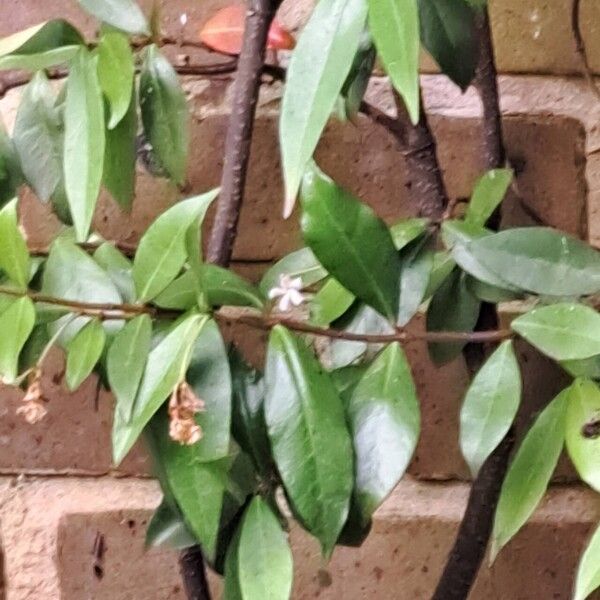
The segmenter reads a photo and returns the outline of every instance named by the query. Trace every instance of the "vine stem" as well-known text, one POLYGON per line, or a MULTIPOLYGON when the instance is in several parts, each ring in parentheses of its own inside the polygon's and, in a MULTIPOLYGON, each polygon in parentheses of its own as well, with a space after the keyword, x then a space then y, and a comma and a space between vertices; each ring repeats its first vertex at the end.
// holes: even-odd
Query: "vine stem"
MULTIPOLYGON (((466 509, 440 579, 431 600, 466 600, 475 581, 484 557, 492 530, 494 516, 503 481, 508 468, 510 454, 514 443, 514 434, 512 428, 484 463, 471 487, 466 509)), ((483 107, 483 139, 482 156, 486 169, 505 167, 506 157, 502 131, 502 123, 493 46, 489 15, 485 7, 477 17, 477 29, 479 36, 480 55, 474 85, 480 96, 483 107)), ((487 345, 467 346, 464 355, 472 375, 481 368, 494 346, 491 343, 487 345)), ((483 302, 475 332, 480 333, 495 329, 499 324, 496 306, 483 302)), ((501 218, 500 210, 496 210, 487 225, 496 231, 499 227, 501 218)))
POLYGON ((600 90, 596 84, 593 71, 590 65, 586 47, 581 28, 581 0, 573 0, 572 4, 571 19, 571 27, 577 54, 579 58, 584 76, 596 97, 600 100, 600 90))
MULTIPOLYGON (((507 339, 515 335, 509 330, 499 330, 480 332, 412 332, 401 329, 389 334, 361 334, 315 326, 305 321, 290 318, 281 313, 265 314, 255 309, 225 306, 212 313, 215 318, 224 323, 238 323, 261 330, 269 330, 278 325, 282 325, 294 331, 333 339, 371 343, 412 342, 422 341, 433 342, 455 342, 486 343, 507 339)), ((168 310, 145 304, 122 304, 81 302, 51 296, 31 291, 0 286, 0 294, 15 297, 29 297, 33 302, 62 307, 77 315, 95 317, 105 320, 127 320, 146 313, 156 319, 175 319, 182 315, 184 311, 168 310)))

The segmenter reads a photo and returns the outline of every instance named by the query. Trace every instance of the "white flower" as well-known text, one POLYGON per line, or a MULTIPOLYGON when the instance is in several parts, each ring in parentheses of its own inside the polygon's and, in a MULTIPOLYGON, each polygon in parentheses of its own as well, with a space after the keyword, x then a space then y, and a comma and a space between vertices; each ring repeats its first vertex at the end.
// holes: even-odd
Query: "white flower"
POLYGON ((184 26, 186 25, 188 21, 188 17, 186 13, 182 13, 180 16, 180 22, 182 26, 184 26))
POLYGON ((278 309, 283 312, 289 311, 292 306, 300 306, 305 300, 305 298, 301 292, 302 284, 302 279, 299 277, 294 278, 284 274, 279 276, 279 285, 271 289, 268 295, 270 299, 274 299, 279 298, 278 305, 278 309))

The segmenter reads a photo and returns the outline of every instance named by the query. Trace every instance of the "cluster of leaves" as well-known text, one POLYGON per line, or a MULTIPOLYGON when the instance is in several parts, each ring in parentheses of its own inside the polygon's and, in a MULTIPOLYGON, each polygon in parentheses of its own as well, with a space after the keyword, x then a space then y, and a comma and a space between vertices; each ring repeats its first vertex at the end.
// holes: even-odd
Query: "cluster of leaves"
MULTIPOLYGON (((438 337, 428 348, 434 363, 444 364, 460 355, 484 302, 522 301, 533 308, 512 322, 512 332, 557 362, 576 380, 540 413, 520 445, 503 486, 494 529, 494 555, 513 537, 541 500, 564 445, 583 480, 600 492, 598 453, 600 425, 600 317, 592 307, 600 286, 600 255, 584 243, 548 228, 520 228, 494 233, 484 226, 502 201, 513 178, 510 170, 492 170, 478 181, 463 216, 438 223, 415 217, 388 227, 368 205, 337 185, 310 160, 330 115, 353 116, 359 108, 377 54, 415 122, 419 115, 418 53, 422 42, 449 76, 463 88, 472 80, 476 60, 474 24, 478 7, 463 0, 320 0, 299 41, 290 64, 281 117, 281 139, 288 215, 300 190, 302 231, 306 246, 275 263, 256 287, 229 270, 203 262, 200 229, 216 190, 178 202, 148 227, 131 261, 113 243, 100 241, 90 254, 89 231, 101 185, 127 210, 134 194, 139 119, 158 171, 179 184, 184 183, 188 132, 185 98, 173 68, 150 38, 149 24, 133 0, 79 0, 103 24, 98 43, 88 44, 70 24, 53 20, 0 41, 0 69, 25 68, 37 73, 24 91, 12 137, 0 135, 0 331, 0 374, 5 382, 21 383, 36 370, 50 345, 58 342, 67 352, 66 383, 73 390, 95 370, 116 397, 113 433, 113 458, 118 465, 142 435, 151 449, 165 498, 148 528, 148 543, 186 547, 199 543, 213 566, 225 575, 225 598, 289 598, 292 585, 292 560, 286 536, 287 520, 281 496, 300 525, 318 539, 327 557, 337 544, 361 544, 370 529, 372 514, 402 478, 414 452, 420 431, 419 404, 411 371, 400 343, 369 344, 368 335, 393 333, 423 312, 428 332, 457 332, 451 342, 438 337), (264 373, 250 368, 225 344, 215 319, 220 306, 243 307, 257 318, 278 319, 267 297, 283 276, 301 279, 311 325, 365 336, 362 341, 334 340, 323 353, 281 323, 271 327, 264 373), (18 226, 16 190, 27 183, 43 203, 49 201, 66 225, 45 258, 31 257, 18 226), (184 381, 205 406, 193 419, 204 435, 194 444, 177 444, 169 437, 168 397, 173 401, 184 381), (69 64, 65 85, 50 83, 43 69, 69 64), (132 34, 142 55, 131 50, 132 34)), ((468 389, 461 411, 460 447, 474 475, 510 429, 521 400, 521 377, 512 339, 506 339, 491 355, 468 389)), ((597 585, 600 534, 596 534, 582 559, 575 598, 582 599, 597 585)))

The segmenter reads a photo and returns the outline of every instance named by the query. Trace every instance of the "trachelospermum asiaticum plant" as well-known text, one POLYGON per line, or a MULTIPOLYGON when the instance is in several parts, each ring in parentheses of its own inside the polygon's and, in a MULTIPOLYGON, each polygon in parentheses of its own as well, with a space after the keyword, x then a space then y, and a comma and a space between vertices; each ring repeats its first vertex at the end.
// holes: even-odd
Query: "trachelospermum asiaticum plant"
MULTIPOLYGON (((419 400, 402 346, 427 341, 431 358, 439 366, 459 356, 467 345, 485 344, 486 358, 466 393, 460 416, 460 446, 474 477, 510 431, 521 400, 521 375, 512 340, 518 336, 560 364, 575 380, 539 414, 520 443, 504 479, 493 526, 491 558, 520 530, 542 498, 564 445, 583 481, 600 492, 600 318, 594 307, 600 288, 600 255, 585 243, 547 227, 489 230, 514 177, 503 165, 482 174, 466 207, 432 205, 425 186, 415 208, 423 215, 387 225, 369 206, 323 173, 311 158, 329 118, 354 120, 360 111, 411 144, 411 134, 429 135, 419 104, 418 58, 422 43, 449 77, 465 90, 474 79, 478 57, 477 24, 485 15, 485 3, 462 0, 320 0, 291 54, 281 112, 280 134, 285 185, 284 212, 289 217, 299 196, 302 234, 306 245, 278 261, 255 286, 227 268, 204 261, 200 231, 205 216, 219 189, 181 200, 154 220, 135 248, 100 238, 89 229, 102 185, 125 212, 133 202, 137 158, 150 170, 184 188, 189 134, 185 96, 175 69, 160 50, 166 44, 156 12, 149 23, 132 0, 80 0, 81 5, 103 23, 97 38, 89 42, 64 20, 47 22, 0 40, 0 69, 30 71, 11 137, 3 130, 0 137, 0 372, 3 381, 26 389, 18 414, 32 427, 53 410, 40 387, 42 363, 50 347, 59 344, 67 354, 65 381, 74 390, 96 369, 116 399, 112 443, 117 466, 141 436, 150 448, 165 497, 148 528, 148 544, 171 544, 180 549, 199 544, 210 565, 225 576, 225 598, 288 599, 292 584, 292 559, 285 533, 288 521, 280 492, 300 525, 319 540, 327 558, 338 544, 360 545, 369 531, 372 515, 402 477, 412 457, 420 432, 419 400), (48 249, 29 249, 18 225, 16 195, 21 186, 30 186, 41 202, 49 203, 65 225, 48 249), (223 340, 219 325, 237 323, 270 331, 264 370, 251 369, 223 340), (363 100, 377 54, 396 94, 398 116, 388 116, 363 100), (506 329, 479 330, 481 307, 519 300, 527 310, 506 329), (418 313, 426 314, 426 332, 404 329, 418 313), (326 349, 315 354, 315 339, 329 339, 326 349)), ((256 76, 263 60, 245 61, 244 21, 265 26, 258 1, 252 1, 248 13, 235 7, 213 17, 199 38, 207 45, 241 58, 237 81, 256 76)), ((580 563, 574 597, 582 600, 597 585, 600 533, 595 533, 580 563)), ((262 29, 265 49, 292 49, 294 39, 277 23, 262 29)), ((244 184, 231 175, 248 156, 245 150, 225 157, 223 197, 244 184)), ((230 126, 251 124, 253 95, 240 87, 241 109, 230 126)), ((237 219, 226 209, 228 237, 234 239, 237 219)), ((181 73, 208 73, 212 70, 186 64, 181 73)), ((262 0, 271 17, 279 3, 262 0)))

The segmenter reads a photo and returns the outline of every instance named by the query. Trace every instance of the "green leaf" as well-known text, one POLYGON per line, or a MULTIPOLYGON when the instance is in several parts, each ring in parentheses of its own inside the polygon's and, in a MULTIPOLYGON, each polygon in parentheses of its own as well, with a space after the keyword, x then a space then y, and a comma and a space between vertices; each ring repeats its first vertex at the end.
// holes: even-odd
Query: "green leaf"
POLYGON ((498 347, 475 376, 468 389, 460 413, 460 445, 462 453, 474 477, 476 476, 484 462, 502 440, 510 428, 520 404, 522 388, 520 371, 511 341, 507 340, 498 347))
POLYGON ((17 200, 15 199, 6 205, 0 212, 0 267, 13 282, 22 289, 26 289, 30 276, 30 265, 29 254, 25 240, 19 228, 17 210, 17 200))
POLYGON ((196 276, 193 271, 188 270, 174 280, 159 294, 154 298, 153 303, 160 307, 175 310, 187 310, 196 306, 198 302, 198 285, 196 276))
POLYGON ((62 178, 62 128, 58 111, 55 107, 55 96, 47 78, 44 73, 37 73, 25 88, 17 114, 14 130, 14 144, 19 157, 24 176, 42 202, 49 200, 62 178))
POLYGON ((210 204, 217 195, 217 191, 212 191, 178 203, 160 215, 152 224, 141 239, 134 261, 133 274, 139 301, 143 302, 153 299, 171 283, 177 276, 185 263, 187 256, 185 243, 187 231, 199 220, 203 219, 210 204))
POLYGON ((12 54, 27 55, 35 55, 65 46, 76 45, 82 45, 84 41, 79 32, 65 20, 60 19, 41 23, 7 37, 0 40, 0 58, 12 54))
POLYGON ((186 378, 196 395, 204 401, 205 410, 196 416, 196 420, 203 431, 203 437, 196 445, 196 460, 211 461, 224 457, 228 454, 230 441, 231 399, 232 395, 231 380, 227 351, 219 329, 214 320, 209 319, 203 326, 193 347, 186 378))
POLYGON ((34 72, 68 63, 75 55, 81 46, 76 45, 70 45, 34 54, 11 54, 0 58, 0 70, 6 70, 21 69, 34 72))
POLYGON ((98 47, 98 75, 100 86, 110 105, 111 115, 108 125, 108 129, 114 129, 123 118, 131 106, 134 78, 134 57, 127 36, 115 31, 105 31, 102 35, 98 47))
POLYGON ((136 397, 150 351, 152 328, 151 318, 147 315, 141 315, 131 321, 119 331, 109 348, 106 361, 107 375, 111 390, 116 398, 116 409, 121 413, 121 417, 124 422, 129 423, 131 419, 136 397))
POLYGON ((344 115, 346 119, 354 120, 360 111, 360 107, 372 75, 376 57, 376 51, 372 43, 370 35, 363 31, 362 40, 359 49, 355 57, 349 74, 345 82, 341 92, 344 102, 344 115))
POLYGON ((418 310, 425 297, 433 265, 433 252, 429 237, 414 242, 402 252, 401 257, 402 263, 400 277, 400 295, 397 322, 398 326, 404 326, 411 320, 418 310))
MULTIPOLYGON (((117 288, 104 270, 89 256, 72 242, 65 239, 58 238, 53 243, 45 266, 42 283, 42 293, 47 295, 74 301, 89 303, 120 304, 122 300, 117 288)), ((61 337, 64 343, 70 339, 90 318, 80 317, 68 326, 61 337)), ((56 326, 60 326, 61 320, 56 326)))
POLYGON ((232 433, 238 443, 252 458, 257 468, 261 473, 265 474, 270 472, 271 463, 270 450, 264 413, 264 400, 265 392, 264 379, 258 371, 249 367, 237 352, 233 351, 230 355, 230 363, 232 379, 232 397, 233 401, 232 422, 232 433))
POLYGON ((153 44, 148 49, 140 79, 140 105, 145 134, 157 158, 173 180, 180 185, 185 182, 189 137, 188 113, 185 95, 180 85, 178 77, 170 63, 153 44))
POLYGON ((492 285, 488 283, 480 281, 471 276, 467 279, 467 285, 472 294, 480 300, 486 302, 493 304, 498 304, 504 302, 509 302, 522 299, 523 295, 515 291, 492 285))
POLYGON ((420 415, 419 404, 410 369, 401 346, 397 343, 391 343, 375 360, 358 383, 351 397, 347 411, 353 438, 355 457, 355 500, 360 512, 362 525, 368 524, 373 513, 394 488, 403 475, 410 461, 418 440, 420 425, 420 415))
POLYGON ((495 169, 489 171, 478 180, 466 212, 465 221, 474 225, 485 226, 486 223, 503 200, 513 179, 513 172, 509 169, 495 169))
POLYGON ((600 379, 600 354, 586 359, 561 361, 560 364, 570 375, 576 378, 581 377, 593 379, 600 379))
POLYGON ((600 527, 598 527, 589 542, 582 556, 578 567, 573 600, 584 600, 594 591, 600 586, 600 563, 599 559, 600 553, 600 527))
POLYGON ((562 296, 575 296, 594 293, 600 290, 600 253, 581 241, 553 229, 540 227, 528 227, 511 229, 473 241, 467 247, 477 261, 494 274, 517 288, 540 294, 562 296))
POLYGON ((78 241, 82 242, 86 241, 99 193, 102 176, 105 144, 104 123, 104 107, 97 72, 97 57, 93 57, 86 49, 81 49, 72 62, 67 83, 65 111, 64 172, 66 193, 78 241))
POLYGON ((115 465, 119 464, 131 449, 144 428, 182 378, 187 368, 193 346, 200 330, 207 322, 209 318, 198 315, 191 315, 184 319, 150 352, 135 402, 132 416, 129 422, 124 421, 120 411, 115 411, 113 429, 113 457, 115 465))
POLYGON ((202 545, 203 550, 210 559, 215 558, 218 531, 230 459, 204 463, 198 454, 199 448, 198 444, 182 445, 172 441, 169 436, 169 419, 166 410, 160 410, 151 421, 147 429, 147 438, 154 461, 157 465, 159 478, 176 502, 189 529, 202 545))
POLYGON ((72 391, 78 388, 91 373, 99 360, 105 345, 106 339, 106 335, 101 323, 98 319, 93 319, 77 333, 77 334, 70 342, 67 349, 66 374, 66 381, 68 389, 72 391))
POLYGON ((402 97, 413 124, 417 123, 419 119, 419 58, 420 48, 419 15, 417 0, 368 0, 369 20, 369 27, 382 62, 395 88, 402 97))
POLYGON ((90 14, 98 19, 123 31, 133 34, 149 35, 150 33, 146 19, 141 10, 134 0, 79 0, 82 7, 90 14))
POLYGON ((180 550, 185 549, 197 544, 197 540, 189 530, 179 509, 163 498, 161 503, 153 515, 146 532, 146 547, 168 546, 180 550))
POLYGON ((292 212, 305 169, 312 156, 350 70, 359 47, 366 19, 365 0, 324 0, 318 3, 300 37, 291 59, 287 74, 280 121, 280 139, 285 187, 284 217, 289 217, 292 212))
POLYGON ((303 248, 287 255, 273 265, 264 275, 259 286, 264 295, 268 295, 269 291, 273 288, 279 285, 280 276, 286 275, 292 278, 300 277, 304 288, 319 282, 327 277, 327 272, 319 262, 310 248, 303 248))
POLYGON ((126 257, 110 242, 104 242, 98 247, 94 253, 94 259, 106 272, 126 302, 131 303, 135 300, 135 288, 132 276, 132 270, 133 266, 130 260, 126 257))
POLYGON ((0 118, 0 207, 17 195, 18 188, 23 181, 23 176, 19 158, 14 144, 7 132, 1 117, 0 118))
POLYGON ((324 267, 348 290, 391 320, 395 319, 399 295, 398 283, 400 272, 400 261, 388 229, 383 221, 367 206, 342 189, 315 167, 305 174, 302 190, 302 202, 303 206, 302 227, 304 238, 324 267))
POLYGON ((241 533, 241 527, 238 527, 228 545, 225 563, 225 573, 223 595, 222 600, 244 600, 241 593, 239 578, 239 567, 238 560, 239 544, 241 533))
POLYGON ((491 560, 495 559, 500 550, 508 543, 527 521, 544 495, 564 445, 565 433, 565 415, 569 393, 568 389, 560 393, 543 411, 537 418, 522 442, 510 466, 503 484, 495 515, 492 540, 491 560))
POLYGON ((330 278, 317 293, 312 300, 310 305, 311 315, 311 320, 314 324, 322 326, 327 326, 340 317, 348 310, 355 300, 355 296, 345 288, 334 278, 330 278))
POLYGON ((276 326, 271 333, 267 355, 265 378, 266 382, 265 415, 273 455, 293 510, 301 522, 320 542, 325 555, 330 554, 347 517, 353 482, 352 448, 341 401, 333 383, 303 342, 281 326, 276 326))
POLYGON ((534 309, 512 321, 511 328, 546 355, 556 360, 565 360, 586 359, 600 353, 600 315, 590 307, 574 303, 560 303, 534 309))
POLYGON ((0 316, 0 350, 0 375, 5 383, 12 384, 17 376, 19 355, 31 333, 35 323, 35 309, 31 300, 25 296, 13 302, 0 316))
MULTIPOLYGON (((339 328, 345 332, 363 334, 391 334, 394 330, 390 323, 378 313, 368 306, 359 304, 355 309, 351 309, 343 318, 344 323, 339 323, 339 328)), ((360 341, 332 340, 329 345, 330 367, 334 369, 348 366, 368 353, 375 353, 381 348, 381 344, 370 344, 360 341)))
POLYGON ((421 41, 445 74, 464 91, 470 84, 474 77, 479 55, 479 49, 475 25, 475 13, 465 0, 419 0, 419 9, 421 41))
POLYGON ((210 264, 204 264, 199 267, 199 277, 201 289, 206 295, 207 300, 210 305, 215 306, 227 305, 230 306, 251 306, 260 309, 264 307, 265 299, 261 292, 251 284, 241 277, 232 271, 210 264))
MULTIPOLYGON (((480 303, 469 290, 466 281, 466 275, 456 270, 443 282, 435 293, 429 305, 427 313, 427 331, 446 331, 467 332, 472 331, 478 321, 480 303)), ((455 342, 441 343, 437 342, 428 344, 429 353, 433 361, 439 365, 449 362, 459 355, 466 344, 462 342, 455 342)))
POLYGON ((104 159, 103 184, 120 207, 126 211, 130 211, 135 194, 137 149, 136 144, 138 125, 136 94, 133 90, 128 111, 115 127, 106 131, 106 141, 104 159))
POLYGON ((242 597, 246 600, 289 600, 291 592, 293 575, 293 563, 292 554, 285 535, 278 520, 266 502, 259 496, 255 496, 245 512, 242 523, 237 557, 239 585, 242 597))
POLYGON ((413 218, 405 220, 399 222, 390 227, 390 232, 395 246, 397 250, 400 250, 414 240, 421 236, 427 229, 429 222, 427 219, 421 218, 413 218))
POLYGON ((441 251, 434 253, 433 265, 428 286, 425 295, 426 299, 434 295, 447 278, 449 277, 456 267, 456 263, 446 251, 441 251))
POLYGON ((571 387, 567 405, 566 424, 566 447, 571 460, 581 478, 596 491, 600 491, 600 391, 596 383, 587 379, 577 379, 571 387))

